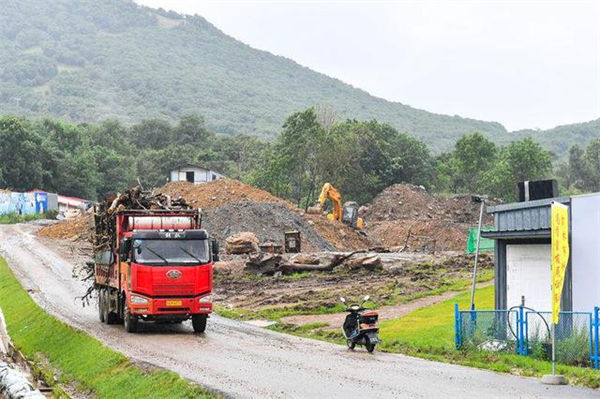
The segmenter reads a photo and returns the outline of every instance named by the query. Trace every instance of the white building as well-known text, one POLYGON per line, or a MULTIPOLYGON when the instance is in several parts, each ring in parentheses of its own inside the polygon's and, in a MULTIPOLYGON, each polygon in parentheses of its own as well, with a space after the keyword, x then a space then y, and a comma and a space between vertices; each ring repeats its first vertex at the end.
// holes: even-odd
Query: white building
POLYGON ((561 310, 592 312, 594 306, 600 306, 600 268, 597 264, 600 260, 600 193, 545 199, 493 206, 488 208, 488 212, 495 214, 495 227, 493 231, 482 232, 482 236, 495 239, 495 304, 497 309, 508 309, 521 303, 521 298, 525 297, 526 305, 537 310, 551 311, 551 221, 550 212, 552 200, 569 206, 570 254, 562 295, 561 310))
POLYGON ((225 176, 218 172, 200 166, 187 164, 189 165, 182 165, 175 168, 170 171, 170 182, 176 182, 183 181, 198 184, 209 182, 215 180, 225 178, 225 176))

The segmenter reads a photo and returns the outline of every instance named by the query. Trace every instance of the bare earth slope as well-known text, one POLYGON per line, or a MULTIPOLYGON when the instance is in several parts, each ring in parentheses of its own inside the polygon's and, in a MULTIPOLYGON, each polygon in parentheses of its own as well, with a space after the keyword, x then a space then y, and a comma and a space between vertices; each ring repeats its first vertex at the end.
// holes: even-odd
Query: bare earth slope
POLYGON ((36 227, 29 225, 2 225, 0 229, 0 255, 4 256, 21 282, 39 304, 65 322, 88 332, 113 348, 134 359, 172 370, 196 382, 235 397, 269 398, 314 397, 341 398, 355 397, 384 398, 490 398, 494 397, 561 398, 597 397, 597 391, 565 386, 557 387, 542 386, 538 380, 383 353, 370 355, 363 351, 350 352, 342 346, 280 334, 216 316, 211 317, 206 334, 195 336, 188 322, 180 326, 144 325, 141 334, 127 334, 121 326, 110 326, 99 323, 95 306, 84 308, 73 298, 85 290, 85 286, 71 277, 72 260, 57 252, 53 241, 35 236, 36 227))

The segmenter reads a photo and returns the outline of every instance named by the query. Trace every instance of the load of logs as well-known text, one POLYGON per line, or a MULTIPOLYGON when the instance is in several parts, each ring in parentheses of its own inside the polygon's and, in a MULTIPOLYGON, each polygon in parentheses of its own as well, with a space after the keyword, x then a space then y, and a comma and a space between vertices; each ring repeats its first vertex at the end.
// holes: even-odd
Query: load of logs
POLYGON ((116 212, 127 209, 138 210, 156 210, 160 209, 171 210, 181 210, 193 208, 181 197, 174 199, 161 193, 156 193, 149 191, 143 191, 139 185, 122 194, 112 195, 105 200, 96 205, 94 209, 95 232, 94 239, 94 246, 95 250, 109 249, 111 237, 115 237, 115 233, 114 218, 111 216, 116 212))

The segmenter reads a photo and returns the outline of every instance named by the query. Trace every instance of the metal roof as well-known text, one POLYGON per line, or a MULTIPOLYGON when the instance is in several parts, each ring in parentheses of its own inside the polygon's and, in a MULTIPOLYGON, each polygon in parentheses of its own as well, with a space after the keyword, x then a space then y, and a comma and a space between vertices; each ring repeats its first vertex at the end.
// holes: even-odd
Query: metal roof
POLYGON ((504 204, 488 207, 486 212, 495 214, 495 227, 493 231, 482 232, 482 236, 489 238, 544 238, 550 236, 551 217, 550 213, 551 203, 555 201, 565 204, 570 204, 570 197, 559 197, 523 202, 504 204))

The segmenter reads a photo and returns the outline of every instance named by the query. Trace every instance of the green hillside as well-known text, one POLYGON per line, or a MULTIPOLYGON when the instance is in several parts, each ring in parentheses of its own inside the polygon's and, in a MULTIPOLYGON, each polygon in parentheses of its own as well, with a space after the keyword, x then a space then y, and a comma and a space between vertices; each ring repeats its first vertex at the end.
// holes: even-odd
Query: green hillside
MULTIPOLYGON (((435 114, 378 98, 335 79, 313 71, 285 58, 254 49, 224 34, 200 16, 185 16, 144 8, 125 0, 4 0, 0 12, 0 114, 23 114, 30 117, 48 116, 74 122, 96 122, 110 118, 129 124, 145 119, 166 119, 174 121, 183 115, 194 113, 205 117, 208 128, 219 133, 243 133, 270 137, 278 133, 285 118, 294 112, 312 105, 332 106, 340 117, 388 122, 399 130, 422 139, 435 151, 449 149, 460 135, 479 131, 497 141, 507 136, 514 137, 499 123, 435 114)), ((557 137, 577 131, 577 140, 584 142, 599 132, 589 124, 581 124, 556 131, 535 133, 554 150, 563 150, 557 137)))

